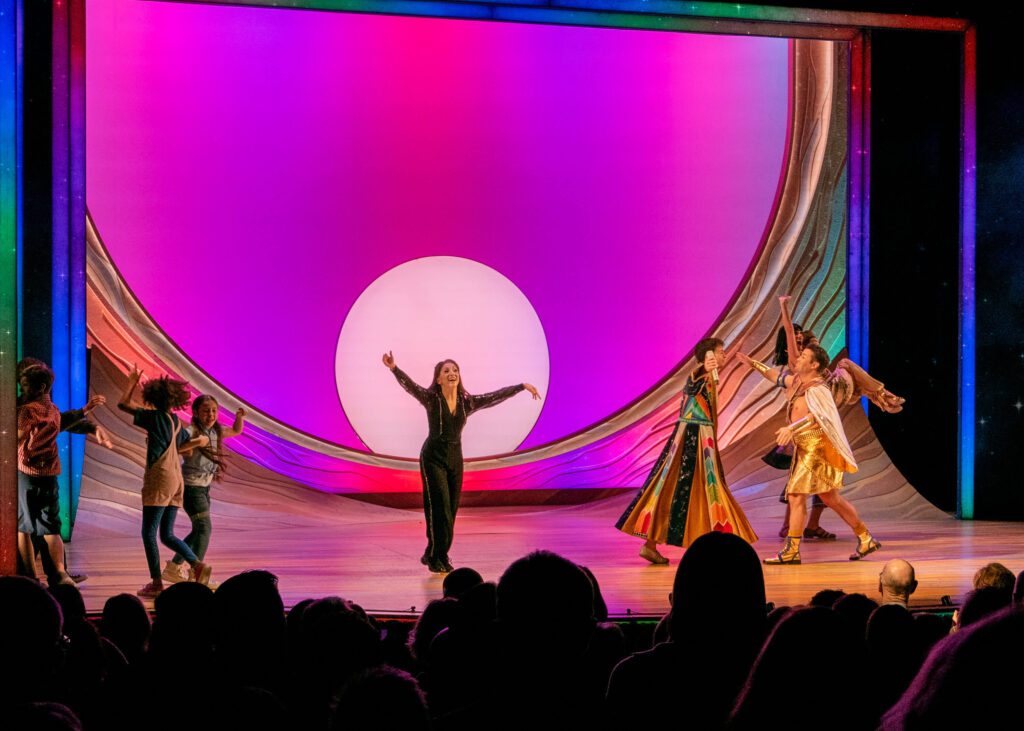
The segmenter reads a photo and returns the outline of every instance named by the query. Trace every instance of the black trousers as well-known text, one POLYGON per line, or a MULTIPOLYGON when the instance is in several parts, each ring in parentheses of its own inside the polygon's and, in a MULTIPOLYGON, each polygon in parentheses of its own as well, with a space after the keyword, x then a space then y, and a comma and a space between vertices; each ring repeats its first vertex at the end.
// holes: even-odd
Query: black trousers
POLYGON ((431 442, 427 441, 421 452, 420 467, 423 490, 424 510, 426 522, 427 546, 425 553, 428 561, 446 560, 453 541, 455 519, 460 500, 463 477, 463 463, 460 443, 431 442))

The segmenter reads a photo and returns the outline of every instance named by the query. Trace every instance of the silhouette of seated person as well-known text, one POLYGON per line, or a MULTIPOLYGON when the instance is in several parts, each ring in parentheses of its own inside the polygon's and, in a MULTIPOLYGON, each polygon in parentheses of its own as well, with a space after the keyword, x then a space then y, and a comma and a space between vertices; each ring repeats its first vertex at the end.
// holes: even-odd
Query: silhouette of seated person
POLYGON ((834 610, 817 607, 790 609, 776 626, 763 647, 737 700, 728 727, 732 729, 770 729, 791 727, 798 719, 809 719, 826 728, 841 730, 870 728, 872 710, 859 691, 866 676, 864 641, 855 635, 851 624, 834 610), (825 651, 832 660, 824 673, 816 664, 808 664, 805 658, 818 656, 825 651))
POLYGON ((653 727, 721 728, 764 640, 766 613, 764 581, 760 559, 748 543, 733 534, 709 533, 697 538, 684 554, 675 573, 668 641, 624 659, 612 672, 607 693, 608 718, 613 727, 628 727, 641 717, 653 727))
POLYGON ((1024 684, 1024 665, 1019 659, 1024 656, 1024 611, 1012 607, 1003 609, 946 637, 935 646, 906 692, 884 716, 878 728, 886 730, 967 729, 1018 728, 1020 723, 1019 705, 1016 701, 1024 684))

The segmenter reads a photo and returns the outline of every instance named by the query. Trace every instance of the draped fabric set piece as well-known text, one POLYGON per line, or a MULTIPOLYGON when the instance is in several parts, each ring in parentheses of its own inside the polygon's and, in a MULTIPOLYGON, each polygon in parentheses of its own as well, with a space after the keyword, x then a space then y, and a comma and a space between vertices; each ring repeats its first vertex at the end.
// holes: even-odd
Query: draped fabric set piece
POLYGON ((424 388, 417 384, 396 365, 392 371, 401 386, 425 407, 428 419, 429 433, 420 451, 420 469, 423 488, 424 511, 426 520, 427 547, 422 560, 425 564, 448 564, 448 553, 452 543, 454 522, 460 499, 463 476, 463 463, 461 434, 469 415, 481 409, 496 405, 524 390, 523 384, 507 387, 487 394, 477 395, 458 393, 454 410, 450 409, 439 387, 424 388))
POLYGON ((680 415, 671 435, 639 493, 615 525, 624 532, 662 544, 686 547, 699 536, 712 531, 735 533, 752 544, 757 537, 726 484, 717 441, 717 385, 703 367, 698 367, 688 378, 683 393, 680 415))

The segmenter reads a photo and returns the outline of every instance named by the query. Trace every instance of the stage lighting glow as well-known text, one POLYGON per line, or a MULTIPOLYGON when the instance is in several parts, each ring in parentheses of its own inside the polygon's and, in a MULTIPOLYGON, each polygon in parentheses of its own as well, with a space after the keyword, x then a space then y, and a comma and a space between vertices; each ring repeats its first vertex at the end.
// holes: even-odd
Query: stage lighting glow
POLYGON ((582 431, 627 407, 671 373, 728 308, 758 251, 774 209, 788 139, 790 41, 782 39, 204 5, 110 1, 87 4, 88 205, 100 236, 129 287, 158 324, 201 369, 257 409, 305 433, 356 449, 365 446, 335 396, 339 317, 382 274, 421 257, 450 256, 477 261, 515 282, 544 324, 551 381, 540 417, 521 447, 537 446, 582 431))
MULTIPOLYGON (((435 362, 452 357, 460 367, 467 391, 477 394, 524 382, 532 383, 545 396, 548 391, 548 349, 541 322, 529 301, 510 280, 484 264, 457 257, 426 257, 402 264, 381 276, 360 295, 345 318, 338 341, 335 364, 338 394, 347 417, 363 442, 375 453, 416 458, 428 431, 422 406, 403 390, 381 362, 382 351, 393 351, 397 365, 421 386, 429 386, 435 362)), ((536 422, 543 404, 526 394, 472 415, 462 438, 465 458, 512 452, 525 439, 536 422)))

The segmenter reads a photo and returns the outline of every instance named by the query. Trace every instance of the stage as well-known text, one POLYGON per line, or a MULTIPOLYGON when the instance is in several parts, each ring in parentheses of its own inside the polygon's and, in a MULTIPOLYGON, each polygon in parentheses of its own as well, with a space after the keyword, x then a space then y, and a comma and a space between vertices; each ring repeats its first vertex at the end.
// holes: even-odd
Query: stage
MULTIPOLYGON (((247 569, 266 569, 275 573, 287 608, 308 597, 336 595, 355 601, 372 613, 395 614, 421 611, 430 600, 440 598, 442 577, 428 572, 418 561, 424 547, 424 526, 422 513, 373 505, 341 497, 326 497, 333 504, 319 516, 271 514, 255 508, 214 502, 214 531, 208 561, 214 566, 214 582, 247 569)), ((466 508, 459 513, 452 556, 454 565, 474 567, 486 580, 496 581, 511 561, 535 549, 552 550, 590 568, 597 576, 611 615, 661 615, 669 608, 668 597, 682 549, 666 547, 670 566, 653 566, 636 556, 641 542, 614 529, 613 524, 631 496, 625 495, 575 506, 466 508)), ((910 607, 935 607, 946 594, 957 604, 970 589, 973 573, 986 562, 999 561, 1015 572, 1024 567, 1024 523, 962 522, 949 517, 910 520, 872 518, 869 526, 883 544, 883 550, 857 563, 847 560, 856 543, 836 516, 826 511, 822 524, 840 536, 836 543, 804 542, 802 566, 764 567, 768 600, 778 605, 804 603, 820 588, 837 588, 877 598, 877 576, 885 559, 901 557, 915 565, 919 586, 910 607)), ((85 501, 68 553, 71 571, 89 573, 89 579, 80 586, 89 612, 99 612, 108 597, 121 592, 133 593, 148 580, 136 513, 95 509, 85 501)), ((747 508, 760 539, 754 546, 763 557, 778 549, 779 506, 747 508)), ((178 536, 187 533, 187 519, 179 515, 178 536)), ((160 549, 165 561, 170 553, 160 549)))

